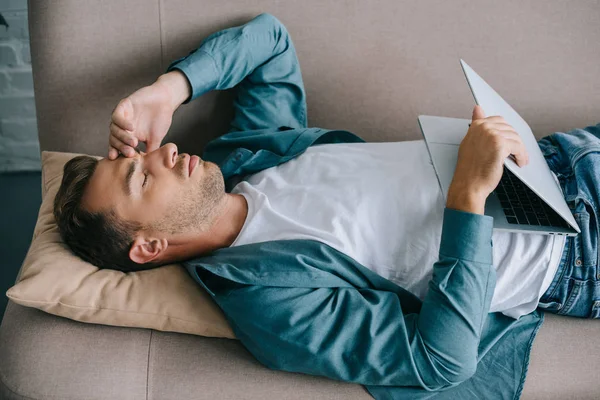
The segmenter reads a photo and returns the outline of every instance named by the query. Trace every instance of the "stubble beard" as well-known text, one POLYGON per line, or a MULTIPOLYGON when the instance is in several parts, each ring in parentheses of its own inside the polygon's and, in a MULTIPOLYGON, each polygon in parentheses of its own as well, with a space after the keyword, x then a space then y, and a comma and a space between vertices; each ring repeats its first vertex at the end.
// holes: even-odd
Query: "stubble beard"
POLYGON ((157 230, 163 232, 169 232, 170 235, 186 232, 206 232, 210 227, 215 218, 217 217, 222 199, 226 195, 223 176, 218 166, 214 164, 206 162, 205 169, 206 176, 195 184, 189 185, 186 188, 170 206, 166 216, 156 224, 157 230))

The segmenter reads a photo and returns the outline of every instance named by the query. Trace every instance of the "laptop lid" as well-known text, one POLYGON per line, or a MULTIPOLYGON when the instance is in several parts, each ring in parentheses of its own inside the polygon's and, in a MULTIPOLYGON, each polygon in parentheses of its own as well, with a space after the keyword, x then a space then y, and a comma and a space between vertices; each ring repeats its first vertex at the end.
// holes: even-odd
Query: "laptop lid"
POLYGON ((467 64, 461 59, 462 68, 476 103, 482 107, 486 116, 502 116, 515 130, 520 136, 526 148, 529 158, 529 163, 521 168, 512 159, 507 157, 504 161, 504 165, 526 185, 564 219, 577 233, 581 232, 565 200, 560 188, 554 179, 547 163, 540 149, 536 139, 530 127, 518 113, 467 64))
POLYGON ((458 158, 458 149, 462 141, 468 130, 471 120, 467 119, 462 119, 423 115, 419 115, 418 118, 419 125, 422 133, 435 170, 439 185, 445 200, 448 198, 448 190, 453 178, 458 158))

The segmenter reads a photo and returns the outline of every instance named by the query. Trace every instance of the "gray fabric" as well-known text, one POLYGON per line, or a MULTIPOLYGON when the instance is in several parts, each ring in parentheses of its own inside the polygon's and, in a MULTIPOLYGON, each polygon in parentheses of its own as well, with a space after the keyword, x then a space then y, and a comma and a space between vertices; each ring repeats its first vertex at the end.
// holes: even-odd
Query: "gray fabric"
MULTIPOLYGON (((457 61, 462 57, 523 115, 538 137, 600 122, 600 75, 597 70, 600 63, 600 1, 525 1, 413 1, 359 2, 306 0, 302 2, 158 0, 59 1, 29 1, 32 62, 41 149, 106 154, 110 113, 121 98, 154 80, 172 60, 190 52, 209 32, 243 22, 263 11, 274 14, 287 26, 297 50, 307 92, 309 125, 337 129, 347 129, 371 141, 420 139, 416 116, 424 114, 469 118, 473 101, 457 61)), ((371 398, 361 386, 304 375, 269 370, 258 363, 237 341, 187 335, 85 324, 59 318, 9 302, 0 330, 0 399, 232 399, 295 398, 352 399, 371 398)), ((548 314, 534 344, 522 399, 591 399, 600 391, 600 323, 593 321, 548 314)), ((198 153, 209 139, 223 132, 230 114, 231 93, 212 93, 179 109, 166 141, 176 141, 182 151, 198 153)))
POLYGON ((263 400, 267 398, 278 399, 373 399, 362 386, 304 374, 297 374, 272 370, 264 367, 236 340, 208 338, 175 333, 154 331, 152 337, 152 343, 150 351, 150 373, 148 381, 149 399, 250 399, 263 400))
MULTIPOLYGON (((0 399, 45 399, 70 400, 93 399, 239 399, 371 399, 362 386, 316 377, 267 369, 259 363, 235 340, 209 338, 173 333, 85 324, 52 316, 40 311, 9 302, 0 332, 0 399)), ((546 314, 546 319, 534 342, 529 370, 522 399, 592 399, 597 397, 600 346, 595 339, 600 336, 600 325, 595 321, 546 314)))
POLYGON ((152 331, 144 329, 134 329, 85 324, 47 314, 39 310, 21 306, 9 301, 0 329, 0 399, 54 399, 58 400, 95 399, 145 399, 147 382, 148 350, 152 331))

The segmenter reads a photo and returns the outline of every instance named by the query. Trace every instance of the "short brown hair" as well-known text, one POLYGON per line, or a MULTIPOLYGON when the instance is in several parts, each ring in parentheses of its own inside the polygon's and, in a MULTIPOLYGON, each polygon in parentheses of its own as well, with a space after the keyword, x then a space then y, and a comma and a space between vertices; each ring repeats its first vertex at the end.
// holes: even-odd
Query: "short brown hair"
POLYGON ((149 263, 143 265, 136 263, 129 258, 129 251, 134 239, 134 235, 142 228, 140 223, 120 220, 113 210, 97 212, 89 212, 82 208, 82 199, 86 188, 98 164, 98 159, 88 156, 77 156, 67 162, 64 167, 64 173, 61 184, 54 201, 54 214, 62 240, 67 244, 76 255, 101 269, 112 269, 128 272, 152 268, 157 266, 149 263))

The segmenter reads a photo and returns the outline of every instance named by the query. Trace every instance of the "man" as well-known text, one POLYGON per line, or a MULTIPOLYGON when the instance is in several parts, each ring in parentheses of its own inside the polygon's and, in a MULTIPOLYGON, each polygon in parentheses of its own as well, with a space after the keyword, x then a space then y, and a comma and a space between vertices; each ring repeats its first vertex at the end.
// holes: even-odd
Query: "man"
MULTIPOLYGON (((474 108, 471 126, 460 147, 458 163, 442 216, 433 212, 438 197, 410 199, 412 171, 401 181, 397 170, 410 167, 397 158, 403 143, 365 143, 350 132, 307 128, 305 94, 295 50, 286 29, 276 18, 264 13, 244 25, 212 34, 191 54, 172 63, 153 85, 140 89, 118 103, 111 118, 108 158, 98 162, 89 157, 77 157, 65 165, 65 174, 55 202, 55 214, 62 237, 77 254, 101 268, 112 268, 127 272, 183 261, 193 278, 208 291, 223 310, 237 336, 259 361, 272 368, 314 374, 364 384, 375 397, 423 394, 444 389, 461 399, 474 390, 468 386, 475 376, 497 382, 504 376, 501 368, 491 374, 482 363, 491 359, 496 366, 510 358, 527 359, 530 343, 541 322, 529 313, 543 294, 549 302, 560 285, 570 247, 547 236, 503 233, 508 245, 535 237, 527 261, 540 259, 541 276, 507 276, 507 288, 520 279, 526 283, 521 291, 537 288, 533 301, 514 295, 515 304, 496 304, 497 311, 513 310, 517 320, 490 311, 500 262, 492 265, 492 217, 483 215, 485 200, 501 179, 503 160, 512 153, 520 167, 527 164, 528 156, 519 135, 499 116, 485 116, 481 107, 474 108), (177 107, 209 91, 236 87, 235 112, 229 133, 209 143, 202 158, 178 153, 174 143, 160 146, 177 107), (414 270, 430 268, 425 285, 411 293, 402 283, 401 269, 407 255, 413 255, 414 270), (526 333, 530 341, 513 345, 507 358, 501 345, 509 328, 526 333), (443 223, 440 244, 435 247, 434 234, 420 236, 420 222, 429 221, 437 237, 435 222, 443 223), (404 206, 425 203, 415 226, 404 206), (545 269, 561 271, 561 276, 542 288, 545 269), (439 261, 423 264, 439 248, 439 261), (146 143, 146 153, 135 150, 140 142, 146 143)), ((524 269, 524 264, 514 265, 519 255, 503 260, 505 268, 524 269)), ((525 374, 520 380, 502 390, 521 392, 525 374)), ((510 361, 506 371, 516 369, 510 361)), ((420 185, 436 190, 438 185, 420 185)))

